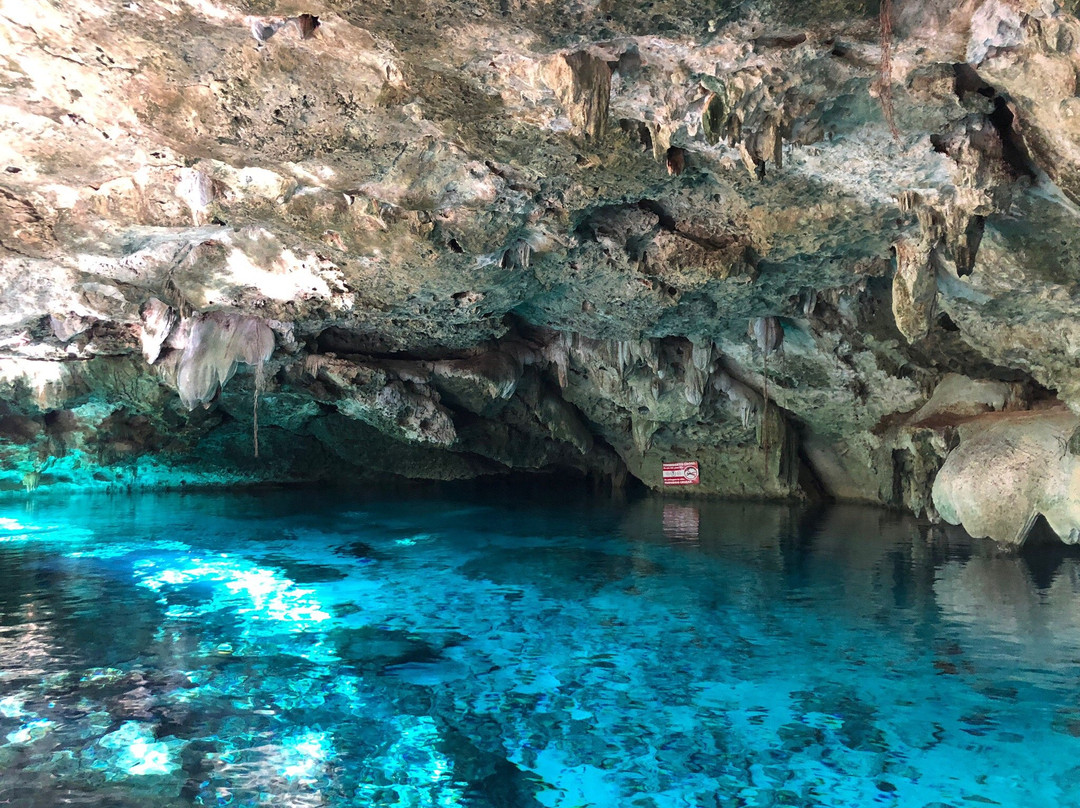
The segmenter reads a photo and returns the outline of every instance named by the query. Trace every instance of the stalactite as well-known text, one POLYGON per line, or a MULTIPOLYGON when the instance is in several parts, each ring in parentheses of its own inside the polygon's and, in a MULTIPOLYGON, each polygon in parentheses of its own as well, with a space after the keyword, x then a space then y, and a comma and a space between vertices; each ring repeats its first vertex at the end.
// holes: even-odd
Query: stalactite
POLYGON ((715 389, 725 394, 732 403, 737 407, 742 425, 744 429, 749 429, 753 422, 754 417, 760 410, 760 401, 757 393, 722 371, 718 371, 714 376, 712 384, 715 389))
POLYGON ((259 434, 258 411, 259 398, 265 387, 265 362, 258 362, 255 367, 255 380, 253 398, 253 441, 254 457, 259 459, 259 434))
POLYGON ((693 342, 691 352, 691 360, 694 367, 701 372, 708 372, 712 359, 712 346, 711 342, 693 342))
POLYGON ((649 392, 654 402, 658 402, 662 391, 662 387, 660 379, 654 376, 650 384, 649 392))
POLYGON ((176 384, 182 403, 190 410, 200 404, 207 407, 225 384, 231 379, 240 363, 254 366, 268 360, 272 354, 275 346, 274 333, 261 319, 231 312, 217 311, 188 318, 180 323, 175 338, 178 348, 183 347, 175 361, 176 384))
POLYGON ((501 266, 506 269, 525 270, 529 268, 531 259, 531 246, 525 239, 519 239, 503 252, 500 261, 501 266))
POLYGON ((570 336, 564 332, 559 332, 543 349, 543 356, 549 363, 555 367, 557 381, 561 389, 565 389, 568 383, 569 356, 571 343, 570 336))
POLYGON ((687 368, 685 377, 684 396, 689 404, 695 407, 699 407, 703 399, 705 375, 692 365, 687 368))
POLYGON ((555 55, 547 66, 544 79, 567 112, 575 130, 587 141, 595 142, 601 140, 606 131, 611 91, 611 69, 606 61, 585 50, 555 55))
POLYGON ((762 357, 763 392, 764 402, 761 416, 763 424, 760 430, 762 447, 764 451, 764 459, 766 470, 768 470, 769 456, 769 444, 768 431, 764 427, 764 420, 767 416, 769 411, 769 403, 767 361, 768 355, 781 349, 784 333, 779 318, 773 316, 756 318, 750 322, 748 330, 761 352, 762 357))
POLYGON ((22 484, 27 494, 31 493, 38 488, 43 474, 50 468, 55 458, 51 454, 42 462, 40 460, 34 464, 33 470, 24 475, 22 479, 22 484))
POLYGON ((182 168, 179 172, 179 179, 176 189, 176 195, 186 203, 191 213, 193 223, 196 227, 206 225, 209 220, 209 208, 215 198, 215 188, 212 178, 203 171, 191 168, 182 168))
POLYGON ((910 344, 927 337, 933 325, 938 290, 936 274, 931 264, 932 245, 925 239, 914 240, 901 239, 893 244, 897 268, 893 278, 892 291, 892 310, 896 327, 910 344))
POLYGON ((631 417, 631 436, 634 444, 639 453, 643 455, 648 451, 651 446, 652 437, 658 427, 654 422, 641 418, 631 417))
POLYGON ((630 342, 625 340, 616 341, 619 372, 620 376, 625 376, 627 371, 632 366, 632 355, 630 342))
POLYGON ((659 357, 651 340, 642 340, 639 345, 640 351, 640 358, 645 364, 649 366, 654 373, 659 373, 659 357))
POLYGON ((158 360, 163 345, 179 322, 179 317, 174 309, 156 298, 152 298, 143 305, 141 312, 141 319, 140 340, 144 357, 149 364, 153 364, 158 360))
POLYGON ((782 325, 776 316, 759 317, 750 321, 748 332, 764 355, 780 350, 783 342, 784 334, 782 325))

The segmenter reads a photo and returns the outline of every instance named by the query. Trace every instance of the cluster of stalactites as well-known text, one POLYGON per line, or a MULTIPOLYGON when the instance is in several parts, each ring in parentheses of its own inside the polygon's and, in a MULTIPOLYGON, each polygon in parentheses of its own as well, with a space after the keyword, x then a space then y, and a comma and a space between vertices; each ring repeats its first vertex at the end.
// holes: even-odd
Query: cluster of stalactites
POLYGON ((765 176, 766 163, 771 161, 777 169, 783 168, 783 132, 784 128, 783 99, 774 97, 770 77, 757 75, 755 71, 744 71, 723 81, 711 76, 704 77, 702 83, 707 92, 701 102, 701 132, 711 145, 723 140, 738 150, 743 163, 752 176, 761 179, 765 176))
POLYGON ((711 340, 702 338, 673 338, 650 340, 603 340, 558 331, 541 348, 542 359, 548 363, 561 387, 566 388, 570 383, 571 367, 588 371, 589 384, 628 411, 631 437, 638 451, 644 453, 650 448, 652 436, 669 412, 682 412, 682 417, 692 417, 702 406, 710 390, 724 397, 717 402, 735 412, 744 430, 755 428, 757 416, 764 409, 762 396, 724 371, 721 366, 722 353, 711 340), (669 398, 660 408, 661 397, 671 392, 679 393, 687 404, 679 405, 669 398), (656 414, 659 408, 666 414, 663 419, 656 414))
POLYGON ((716 390, 727 396, 739 414, 742 425, 745 429, 753 428, 757 418, 763 407, 763 399, 761 395, 751 388, 721 370, 714 376, 713 383, 716 390))
POLYGON ((141 339, 144 355, 150 364, 158 363, 173 375, 182 404, 190 410, 201 404, 206 407, 235 373, 239 364, 243 363, 260 369, 273 353, 275 342, 274 332, 259 318, 228 311, 216 311, 183 317, 173 309, 155 298, 144 305, 141 339))
POLYGON ((929 335, 935 322, 939 272, 964 277, 973 274, 987 216, 1010 210, 1017 185, 1005 159, 1006 146, 995 126, 986 115, 971 115, 951 130, 936 137, 935 146, 955 162, 955 182, 940 190, 906 190, 896 195, 897 206, 902 215, 914 217, 918 224, 917 232, 904 235, 894 243, 896 266, 893 285, 893 312, 897 327, 910 344, 929 335))
POLYGON ((580 365, 599 365, 613 371, 609 375, 620 383, 626 379, 632 370, 639 367, 646 368, 660 381, 669 375, 669 369, 664 366, 656 340, 612 340, 596 339, 566 332, 559 332, 543 348, 544 357, 553 366, 559 386, 565 388, 568 383, 568 374, 572 356, 580 365))
POLYGON ((737 151, 742 162, 751 175, 760 180, 765 178, 767 164, 772 163, 777 170, 783 168, 785 136, 798 143, 811 143, 823 137, 824 131, 816 115, 795 118, 802 105, 792 104, 796 111, 788 111, 789 93, 788 78, 782 72, 754 67, 720 78, 713 75, 700 76, 699 95, 684 109, 662 120, 620 118, 619 127, 633 138, 637 138, 644 149, 652 152, 655 159, 666 163, 669 174, 682 175, 691 157, 688 150, 699 136, 712 147, 723 141, 737 151))

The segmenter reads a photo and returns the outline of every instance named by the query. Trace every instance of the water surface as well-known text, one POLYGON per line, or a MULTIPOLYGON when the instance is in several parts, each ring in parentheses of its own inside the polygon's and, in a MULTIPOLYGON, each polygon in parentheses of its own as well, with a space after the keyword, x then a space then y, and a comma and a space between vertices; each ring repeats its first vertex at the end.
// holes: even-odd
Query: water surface
POLYGON ((842 508, 813 513, 762 505, 641 502, 594 504, 560 498, 516 497, 509 488, 483 495, 333 498, 303 493, 144 496, 36 500, 0 505, 0 803, 15 806, 467 806, 471 808, 733 806, 1080 806, 1080 562, 1063 552, 1004 558, 983 542, 945 540, 880 510, 842 508))

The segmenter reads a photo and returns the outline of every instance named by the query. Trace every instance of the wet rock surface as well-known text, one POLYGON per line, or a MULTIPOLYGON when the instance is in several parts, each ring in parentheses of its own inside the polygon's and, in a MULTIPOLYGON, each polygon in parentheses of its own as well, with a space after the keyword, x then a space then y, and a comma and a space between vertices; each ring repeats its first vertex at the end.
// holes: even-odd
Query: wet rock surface
POLYGON ((518 471, 559 471, 618 486, 633 478, 659 489, 664 460, 698 460, 702 483, 681 493, 758 497, 838 497, 883 503, 974 524, 933 489, 939 468, 959 469, 968 451, 986 468, 1014 468, 1006 452, 967 446, 966 420, 1004 411, 1054 425, 1080 402, 1075 292, 1080 189, 1079 23, 1071 10, 1038 0, 973 0, 948 9, 924 0, 893 0, 890 41, 861 2, 759 0, 722 13, 667 3, 429 1, 401 6, 344 2, 95 2, 11 5, 0 23, 0 488, 12 491, 386 478, 452 479, 518 471), (883 40, 891 67, 882 82, 883 40))

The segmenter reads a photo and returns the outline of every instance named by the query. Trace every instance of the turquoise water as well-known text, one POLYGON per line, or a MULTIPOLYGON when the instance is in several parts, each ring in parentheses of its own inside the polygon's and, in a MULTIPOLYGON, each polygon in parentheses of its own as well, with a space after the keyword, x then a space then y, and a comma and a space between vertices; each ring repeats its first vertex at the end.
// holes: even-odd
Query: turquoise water
POLYGON ((772 506, 641 502, 593 505, 565 498, 520 497, 503 488, 479 495, 366 499, 299 494, 151 496, 19 502, 0 506, 0 804, 16 806, 467 806, 481 808, 608 806, 1073 806, 1080 801, 1080 562, 1064 553, 1001 558, 984 542, 947 541, 880 511, 844 508, 810 514, 772 506))

